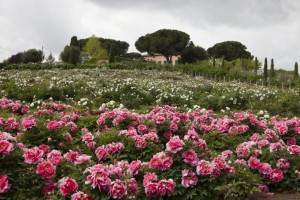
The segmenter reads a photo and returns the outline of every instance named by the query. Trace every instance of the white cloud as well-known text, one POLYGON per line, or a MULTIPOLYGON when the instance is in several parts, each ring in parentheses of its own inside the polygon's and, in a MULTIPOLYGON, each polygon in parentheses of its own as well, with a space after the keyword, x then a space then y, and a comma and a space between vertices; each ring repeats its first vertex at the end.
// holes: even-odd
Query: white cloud
POLYGON ((74 34, 79 38, 86 38, 94 34, 101 37, 127 41, 130 45, 129 51, 136 51, 134 44, 138 37, 162 28, 177 29, 188 33, 195 44, 208 48, 218 42, 229 40, 239 41, 246 45, 251 53, 263 61, 264 57, 274 58, 276 68, 293 69, 294 62, 300 60, 300 48, 297 43, 300 32, 300 11, 300 2, 292 0, 266 0, 262 1, 256 0, 247 1, 243 0, 163 0, 142 1, 136 0, 114 0, 110 1, 104 0, 25 0, 1 0, 0 5, 0 60, 7 58, 14 53, 3 49, 22 51, 32 48, 39 48, 43 45, 48 54, 50 49, 57 57, 74 34))

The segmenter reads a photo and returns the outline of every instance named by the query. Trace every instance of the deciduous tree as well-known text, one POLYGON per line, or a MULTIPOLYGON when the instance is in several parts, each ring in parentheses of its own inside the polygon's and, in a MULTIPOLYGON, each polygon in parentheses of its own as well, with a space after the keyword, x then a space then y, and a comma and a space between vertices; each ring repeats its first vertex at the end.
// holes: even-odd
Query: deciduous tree
POLYGON ((99 40, 96 36, 95 37, 94 35, 90 37, 83 49, 84 53, 85 51, 89 57, 89 62, 91 63, 95 63, 99 61, 100 60, 108 60, 108 55, 107 51, 103 48, 102 49, 101 44, 99 40))

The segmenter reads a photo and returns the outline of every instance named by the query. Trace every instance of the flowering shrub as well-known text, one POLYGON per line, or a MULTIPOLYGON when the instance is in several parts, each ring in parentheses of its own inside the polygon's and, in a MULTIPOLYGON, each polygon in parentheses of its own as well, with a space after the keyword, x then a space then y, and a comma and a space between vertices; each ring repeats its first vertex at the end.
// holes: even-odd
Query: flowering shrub
MULTIPOLYGON (((196 108, 192 111, 187 113, 170 106, 156 107, 146 114, 139 114, 123 108, 111 109, 103 106, 99 110, 91 111, 80 110, 69 105, 62 104, 41 102, 41 108, 28 108, 23 114, 17 113, 7 105, 14 101, 2 98, 0 113, 13 113, 0 118, 0 199, 82 199, 154 199, 158 198, 167 199, 229 199, 244 198, 252 192, 260 190, 267 193, 290 190, 299 192, 300 166, 300 119, 296 118, 289 119, 285 118, 281 119, 277 116, 266 118, 247 112, 234 113, 223 117, 217 117, 214 111, 196 108)), ((19 102, 18 107, 27 109, 27 105, 19 102)))

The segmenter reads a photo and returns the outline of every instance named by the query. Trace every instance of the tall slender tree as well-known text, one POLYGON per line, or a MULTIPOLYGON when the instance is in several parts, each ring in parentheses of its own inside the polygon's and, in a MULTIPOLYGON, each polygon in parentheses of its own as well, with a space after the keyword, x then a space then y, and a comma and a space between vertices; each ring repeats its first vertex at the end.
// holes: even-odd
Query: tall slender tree
POLYGON ((272 57, 271 61, 270 72, 270 77, 273 78, 275 77, 275 72, 274 65, 274 61, 272 57))
POLYGON ((298 67, 298 63, 296 62, 294 66, 294 80, 297 80, 299 78, 298 67))
POLYGON ((257 57, 255 57, 255 61, 254 74, 257 75, 259 65, 257 57))
POLYGON ((263 73, 265 81, 266 79, 267 81, 268 75, 268 69, 267 58, 265 58, 264 67, 263 73))

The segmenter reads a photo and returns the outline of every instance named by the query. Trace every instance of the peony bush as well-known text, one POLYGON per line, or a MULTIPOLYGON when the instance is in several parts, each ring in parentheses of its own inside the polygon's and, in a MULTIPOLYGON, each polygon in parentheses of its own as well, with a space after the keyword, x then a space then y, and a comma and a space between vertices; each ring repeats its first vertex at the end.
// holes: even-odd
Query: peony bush
POLYGON ((179 111, 176 107, 168 106, 157 106, 145 114, 139 114, 124 108, 110 108, 103 106, 98 110, 88 111, 65 104, 52 102, 41 102, 40 108, 34 108, 18 101, 2 98, 0 104, 0 199, 135 199, 243 199, 255 191, 260 191, 270 195, 277 191, 292 191, 299 192, 300 184, 300 119, 295 117, 291 119, 275 116, 266 118, 249 112, 234 112, 220 117, 211 110, 196 108, 190 112, 179 111))

